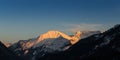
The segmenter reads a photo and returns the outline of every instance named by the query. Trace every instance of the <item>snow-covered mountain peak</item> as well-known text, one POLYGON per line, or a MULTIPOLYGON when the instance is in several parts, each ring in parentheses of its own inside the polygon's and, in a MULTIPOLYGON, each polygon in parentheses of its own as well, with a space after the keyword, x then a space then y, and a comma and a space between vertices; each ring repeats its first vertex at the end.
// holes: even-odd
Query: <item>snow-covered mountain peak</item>
POLYGON ((62 32, 58 31, 49 31, 47 32, 43 34, 42 34, 36 38, 32 39, 25 40, 21 40, 17 43, 16 43, 11 46, 15 53, 16 51, 16 54, 23 55, 26 54, 24 55, 31 53, 31 52, 29 51, 34 50, 34 52, 40 53, 40 51, 44 52, 49 53, 57 51, 63 51, 69 48, 70 45, 71 47, 71 44, 74 44, 80 40, 81 31, 80 33, 80 31, 76 32, 73 36, 70 36, 62 32), (22 54, 21 53, 22 51, 22 54))
POLYGON ((66 34, 59 31, 48 31, 47 33, 43 34, 40 35, 37 39, 36 44, 37 44, 43 40, 50 39, 55 39, 61 37, 62 37, 70 41, 71 41, 72 44, 76 43, 80 38, 81 32, 80 31, 76 32, 77 33, 73 36, 72 37, 66 34))

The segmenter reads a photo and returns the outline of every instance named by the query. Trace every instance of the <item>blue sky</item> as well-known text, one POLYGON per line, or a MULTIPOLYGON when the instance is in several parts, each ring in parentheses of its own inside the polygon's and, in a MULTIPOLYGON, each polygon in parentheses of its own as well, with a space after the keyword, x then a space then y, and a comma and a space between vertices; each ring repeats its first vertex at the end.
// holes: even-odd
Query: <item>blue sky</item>
POLYGON ((118 0, 0 0, 0 40, 4 42, 15 42, 22 39, 27 39, 31 38, 36 37, 41 34, 46 32, 49 30, 58 30, 63 32, 67 34, 72 34, 75 32, 73 31, 82 30, 99 30, 103 31, 108 29, 114 25, 120 23, 120 1, 118 0))

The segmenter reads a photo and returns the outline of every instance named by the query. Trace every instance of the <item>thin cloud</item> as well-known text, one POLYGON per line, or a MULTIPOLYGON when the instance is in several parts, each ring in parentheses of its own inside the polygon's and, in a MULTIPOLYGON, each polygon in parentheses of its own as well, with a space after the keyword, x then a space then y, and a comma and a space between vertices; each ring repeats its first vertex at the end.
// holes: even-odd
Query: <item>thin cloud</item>
POLYGON ((65 28, 66 26, 66 31, 72 32, 81 31, 93 31, 98 30, 103 31, 104 29, 103 25, 104 26, 105 25, 99 24, 90 24, 83 23, 79 24, 64 24, 65 28))

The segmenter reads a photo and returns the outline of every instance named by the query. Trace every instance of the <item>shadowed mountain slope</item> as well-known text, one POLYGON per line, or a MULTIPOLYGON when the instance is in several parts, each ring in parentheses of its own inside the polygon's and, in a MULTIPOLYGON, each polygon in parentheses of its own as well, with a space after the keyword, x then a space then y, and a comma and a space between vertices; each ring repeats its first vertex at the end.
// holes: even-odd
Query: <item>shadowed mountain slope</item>
POLYGON ((100 34, 96 34, 80 40, 80 41, 72 46, 67 50, 66 51, 55 54, 49 54, 41 58, 39 58, 39 54, 36 59, 39 60, 120 60, 119 56, 120 58, 120 25, 116 25, 116 26, 100 34))

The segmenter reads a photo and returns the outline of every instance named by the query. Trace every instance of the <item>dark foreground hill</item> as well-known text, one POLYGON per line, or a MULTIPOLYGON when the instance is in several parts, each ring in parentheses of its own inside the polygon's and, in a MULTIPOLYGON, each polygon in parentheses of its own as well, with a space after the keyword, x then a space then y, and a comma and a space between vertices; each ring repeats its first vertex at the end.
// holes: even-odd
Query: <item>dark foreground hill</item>
POLYGON ((13 53, 13 51, 9 50, 1 41, 0 44, 0 60, 17 60, 15 59, 20 60, 21 60, 18 56, 13 53))

